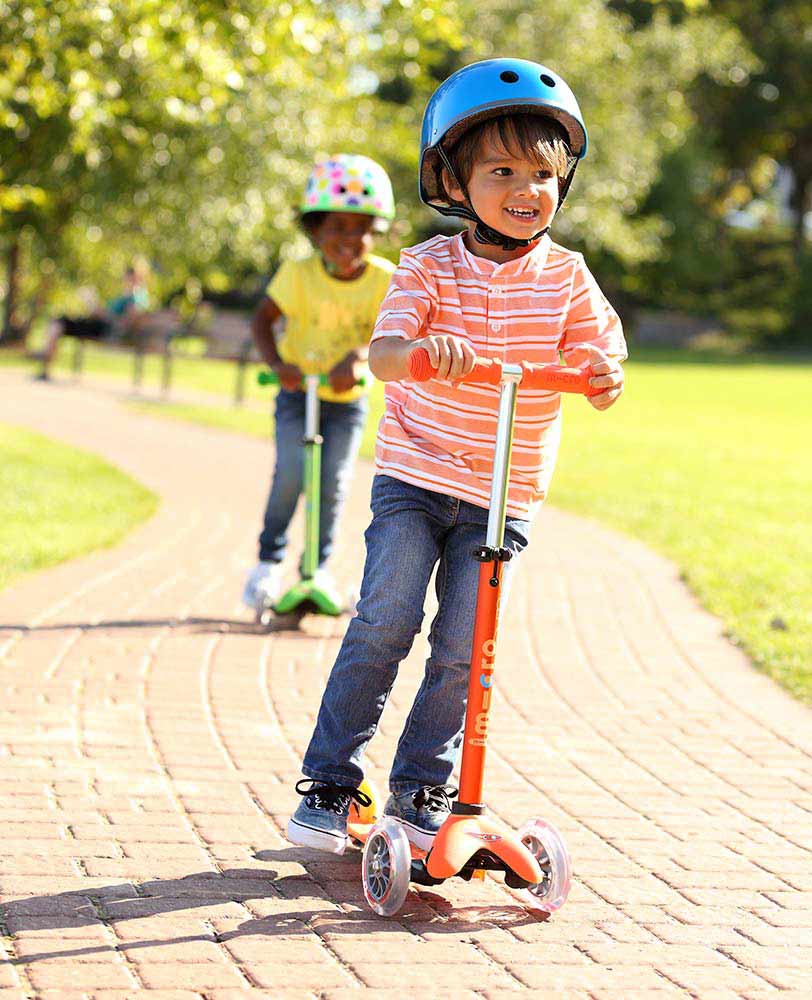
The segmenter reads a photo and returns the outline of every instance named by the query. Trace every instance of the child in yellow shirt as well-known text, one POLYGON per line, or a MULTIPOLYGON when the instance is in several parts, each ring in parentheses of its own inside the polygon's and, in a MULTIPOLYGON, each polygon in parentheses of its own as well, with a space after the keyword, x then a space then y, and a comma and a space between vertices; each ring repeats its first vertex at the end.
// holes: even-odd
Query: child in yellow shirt
POLYGON ((281 592, 280 566, 287 547, 288 529, 302 488, 305 397, 301 387, 304 374, 328 374, 330 384, 320 389, 320 431, 322 438, 318 587, 335 590, 323 567, 331 553, 336 526, 360 443, 368 409, 367 390, 359 384, 368 371, 366 364, 370 336, 395 265, 370 253, 375 235, 395 216, 391 181, 381 166, 365 156, 340 154, 314 165, 300 207, 301 221, 314 249, 304 260, 283 262, 270 284, 254 318, 254 339, 263 358, 278 375, 281 387, 277 397, 275 422, 276 462, 259 541, 259 562, 248 574, 242 600, 252 608, 273 605, 281 592))

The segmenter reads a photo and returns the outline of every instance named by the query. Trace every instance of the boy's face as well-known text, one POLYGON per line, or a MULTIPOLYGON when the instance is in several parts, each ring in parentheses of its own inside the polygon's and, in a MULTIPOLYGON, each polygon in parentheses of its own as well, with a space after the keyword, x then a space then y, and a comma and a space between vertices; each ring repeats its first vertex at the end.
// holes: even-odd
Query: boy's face
POLYGON ((363 268, 365 260, 372 248, 374 219, 370 216, 344 212, 330 212, 316 229, 311 231, 311 238, 319 250, 333 275, 341 279, 351 279, 363 268))
MULTIPOLYGON (((482 139, 467 186, 471 204, 478 216, 488 225, 499 232, 516 239, 527 239, 550 225, 558 205, 559 191, 559 178, 552 170, 540 164, 532 154, 522 155, 507 150, 498 142, 486 136, 482 139)), ((450 178, 446 177, 447 192, 457 201, 465 201, 464 192, 450 178)))

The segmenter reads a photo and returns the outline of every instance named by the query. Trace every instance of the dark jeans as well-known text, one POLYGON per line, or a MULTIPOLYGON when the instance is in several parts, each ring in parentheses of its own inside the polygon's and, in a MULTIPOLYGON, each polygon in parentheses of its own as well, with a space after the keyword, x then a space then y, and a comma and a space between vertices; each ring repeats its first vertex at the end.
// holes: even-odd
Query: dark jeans
MULTIPOLYGON (((439 607, 429 635, 430 653, 422 682, 400 738, 390 776, 390 790, 397 795, 420 787, 446 783, 454 768, 462 739, 479 568, 473 549, 485 542, 488 511, 457 499, 378 474, 374 479, 371 502, 373 518, 366 534, 367 553, 360 598, 325 689, 315 729, 301 769, 309 778, 356 787, 363 779, 362 756, 373 734, 402 660, 406 657, 422 624, 426 592, 433 569, 438 564, 436 586, 439 607)), ((508 517, 503 544, 516 555, 526 547, 530 524, 526 521, 508 517)), ((502 607, 515 561, 504 564, 502 607)))
MULTIPOLYGON (((286 551, 289 525, 303 487, 303 445, 305 410, 305 393, 281 389, 277 395, 275 425, 276 460, 272 484, 264 517, 264 526, 259 538, 259 557, 260 561, 281 562, 286 551)), ((320 402, 320 433, 323 438, 321 460, 320 535, 318 566, 324 565, 332 550, 335 530, 351 477, 353 465, 360 445, 368 409, 368 399, 363 398, 349 403, 320 402)))

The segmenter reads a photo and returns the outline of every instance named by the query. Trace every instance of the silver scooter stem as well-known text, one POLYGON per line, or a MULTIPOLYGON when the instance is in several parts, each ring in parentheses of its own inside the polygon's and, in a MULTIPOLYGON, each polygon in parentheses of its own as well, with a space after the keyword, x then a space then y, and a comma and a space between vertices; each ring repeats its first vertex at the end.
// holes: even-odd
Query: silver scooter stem
POLYGON ((514 420, 518 385, 522 378, 522 368, 518 365, 505 363, 502 367, 502 378, 497 427, 486 539, 486 545, 493 549, 501 549, 503 542, 508 494, 514 420))
POLYGON ((307 375, 304 380, 306 393, 305 410, 305 422, 304 441, 314 441, 319 432, 320 402, 318 395, 320 380, 318 375, 307 375))

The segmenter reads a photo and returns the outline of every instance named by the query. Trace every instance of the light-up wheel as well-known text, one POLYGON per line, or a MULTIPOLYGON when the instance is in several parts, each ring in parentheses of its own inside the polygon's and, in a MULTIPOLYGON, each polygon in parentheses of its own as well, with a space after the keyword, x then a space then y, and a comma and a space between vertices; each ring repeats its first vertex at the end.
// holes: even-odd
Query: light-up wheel
POLYGON ((518 833, 518 837, 535 857, 543 873, 542 881, 523 890, 521 895, 533 908, 551 914, 563 905, 569 893, 571 881, 571 864, 569 854, 562 836, 553 825, 540 818, 535 818, 527 822, 518 833))
POLYGON ((394 817, 385 816, 371 831, 365 843, 362 861, 362 873, 365 898, 372 909, 381 916, 392 916, 401 908, 408 894, 411 866, 411 852, 407 835, 398 821, 394 817))

